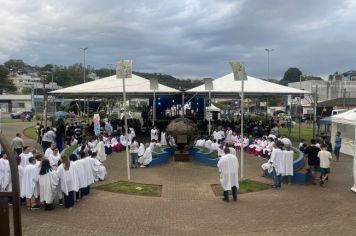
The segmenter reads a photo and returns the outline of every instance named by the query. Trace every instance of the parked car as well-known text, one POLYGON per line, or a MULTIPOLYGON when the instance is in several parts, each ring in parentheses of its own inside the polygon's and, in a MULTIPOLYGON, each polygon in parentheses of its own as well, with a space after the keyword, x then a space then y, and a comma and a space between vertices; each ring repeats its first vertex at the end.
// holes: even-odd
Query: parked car
POLYGON ((23 114, 23 116, 24 118, 29 117, 31 120, 33 117, 33 113, 30 111, 19 111, 17 112, 11 113, 10 116, 12 119, 20 119, 23 114))

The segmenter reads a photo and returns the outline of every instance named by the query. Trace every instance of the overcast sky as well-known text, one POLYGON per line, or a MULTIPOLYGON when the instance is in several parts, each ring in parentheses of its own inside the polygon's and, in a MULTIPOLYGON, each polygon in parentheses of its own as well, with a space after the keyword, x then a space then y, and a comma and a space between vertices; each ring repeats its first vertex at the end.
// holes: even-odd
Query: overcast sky
POLYGON ((270 54, 270 77, 281 78, 288 67, 299 67, 305 74, 326 75, 336 71, 343 72, 356 68, 356 1, 326 0, 268 0, 234 0, 165 0, 110 0, 93 1, 83 0, 0 0, 0 64, 11 58, 23 59, 27 63, 34 65, 55 64, 69 65, 83 62, 83 54, 80 48, 87 47, 87 64, 97 67, 107 67, 120 59, 134 59, 134 70, 144 72, 160 72, 182 77, 217 77, 230 73, 229 60, 236 59, 244 62, 249 75, 263 78, 267 78, 267 48, 275 49, 270 54))

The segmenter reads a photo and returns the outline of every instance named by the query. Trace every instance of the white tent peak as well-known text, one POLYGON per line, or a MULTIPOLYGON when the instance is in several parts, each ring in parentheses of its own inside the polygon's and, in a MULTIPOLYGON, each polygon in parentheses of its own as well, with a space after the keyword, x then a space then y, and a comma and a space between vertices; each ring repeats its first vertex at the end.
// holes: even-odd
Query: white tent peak
MULTIPOLYGON (((81 84, 50 92, 51 94, 68 95, 78 95, 95 96, 93 95, 107 96, 121 94, 123 91, 123 83, 122 79, 116 78, 116 75, 111 76, 81 84)), ((125 85, 127 95, 133 94, 140 95, 146 95, 154 92, 150 89, 150 81, 142 77, 132 74, 132 78, 125 79, 125 85)), ((156 93, 180 93, 180 91, 176 89, 160 84, 158 84, 158 90, 156 90, 156 93)))
MULTIPOLYGON (((269 95, 276 94, 294 95, 303 94, 309 94, 310 92, 293 88, 270 82, 250 76, 247 76, 247 80, 244 81, 244 92, 247 94, 271 94, 269 95)), ((213 80, 213 87, 212 94, 219 94, 224 95, 241 92, 241 81, 235 81, 234 79, 233 72, 224 76, 217 78, 213 80)), ((186 92, 204 93, 209 92, 205 90, 205 86, 204 84, 188 90, 186 92)))

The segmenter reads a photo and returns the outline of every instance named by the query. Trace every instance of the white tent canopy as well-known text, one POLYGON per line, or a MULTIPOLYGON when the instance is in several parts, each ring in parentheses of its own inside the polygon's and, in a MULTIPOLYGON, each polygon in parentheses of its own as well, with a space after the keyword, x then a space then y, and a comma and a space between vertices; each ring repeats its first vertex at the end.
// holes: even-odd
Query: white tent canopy
MULTIPOLYGON (((77 96, 75 97, 84 96, 90 97, 95 96, 106 97, 121 94, 123 93, 123 83, 122 79, 117 79, 115 74, 112 76, 108 77, 85 83, 50 92, 50 94, 65 96, 77 96)), ((149 80, 136 75, 132 74, 132 78, 125 79, 125 85, 127 96, 134 95, 135 97, 140 96, 145 96, 150 95, 154 92, 150 88, 150 82, 149 80)), ((154 91, 158 94, 163 94, 161 93, 169 94, 173 94, 180 93, 180 91, 170 87, 158 83, 158 90, 154 91)))
POLYGON ((213 104, 211 104, 210 108, 208 105, 206 108, 207 111, 216 112, 221 112, 221 109, 217 107, 213 104))
MULTIPOLYGON (((259 95, 263 94, 274 95, 291 95, 310 94, 310 92, 289 87, 285 86, 248 76, 248 79, 244 83, 244 94, 254 94, 259 95)), ((212 95, 219 96, 236 96, 236 93, 241 93, 241 81, 235 81, 234 78, 233 73, 221 77, 213 80, 213 90, 211 91, 212 95)), ((188 90, 186 92, 197 93, 209 93, 205 90, 205 86, 204 84, 188 90)))
POLYGON ((353 156, 354 156, 353 172, 354 180, 354 186, 350 189, 356 193, 356 108, 334 116, 332 116, 332 121, 331 142, 335 144, 335 136, 337 131, 341 132, 342 141, 341 148, 340 152, 353 156))

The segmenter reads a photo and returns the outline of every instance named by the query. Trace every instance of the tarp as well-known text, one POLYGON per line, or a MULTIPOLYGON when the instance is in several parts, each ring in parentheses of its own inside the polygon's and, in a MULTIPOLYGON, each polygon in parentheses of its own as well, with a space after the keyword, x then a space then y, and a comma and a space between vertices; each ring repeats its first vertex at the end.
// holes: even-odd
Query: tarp
MULTIPOLYGON (((290 87, 285 86, 270 82, 250 76, 248 76, 248 79, 244 81, 244 94, 256 94, 262 95, 260 94, 274 95, 278 94, 283 95, 291 95, 310 94, 310 92, 290 87)), ((235 81, 234 78, 233 73, 221 77, 213 80, 213 89, 211 92, 212 95, 217 96, 232 96, 236 97, 236 93, 241 93, 241 81, 235 81)), ((205 86, 204 84, 188 90, 185 92, 198 93, 209 93, 205 90, 205 86)))
POLYGON ((356 108, 355 108, 340 114, 332 116, 332 122, 338 123, 345 124, 355 125, 356 127, 356 108))
MULTIPOLYGON (((108 77, 85 83, 50 92, 49 94, 52 94, 64 96, 72 96, 79 97, 77 96, 95 97, 93 96, 102 97, 108 97, 118 95, 123 93, 123 83, 122 79, 117 79, 115 74, 112 76, 108 77)), ((127 97, 131 95, 137 97, 142 96, 153 95, 153 90, 150 89, 150 82, 149 80, 136 75, 132 74, 132 78, 125 79, 125 85, 127 97)), ((158 94, 173 94, 180 93, 180 91, 170 87, 158 83, 158 90, 155 91, 158 94)))

